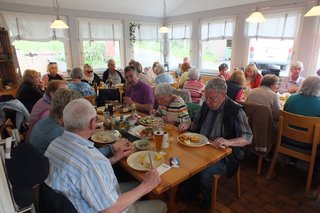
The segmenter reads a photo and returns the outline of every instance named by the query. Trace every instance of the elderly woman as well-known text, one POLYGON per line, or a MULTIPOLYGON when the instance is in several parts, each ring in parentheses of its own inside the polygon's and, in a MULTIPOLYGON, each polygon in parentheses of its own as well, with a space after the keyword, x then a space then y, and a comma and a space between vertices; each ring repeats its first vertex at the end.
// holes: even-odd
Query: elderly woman
POLYGON ((255 64, 251 63, 253 64, 248 64, 246 68, 245 67, 245 71, 246 85, 248 86, 252 89, 260 86, 261 81, 262 77, 263 76, 259 73, 257 68, 255 64))
POLYGON ((165 73, 165 69, 163 65, 159 64, 155 66, 155 72, 157 76, 155 79, 155 84, 165 83, 172 84, 174 83, 174 81, 172 77, 169 73, 165 73))
POLYGON ((157 62, 154 62, 151 68, 149 67, 150 68, 145 68, 145 72, 148 82, 148 83, 152 83, 154 82, 157 75, 155 73, 155 68, 159 63, 160 65, 160 63, 156 61, 157 62))
POLYGON ((82 81, 83 82, 85 82, 91 85, 92 86, 96 83, 98 85, 100 85, 101 81, 100 77, 95 73, 94 72, 91 66, 92 65, 86 64, 83 67, 84 75, 82 81))
POLYGON ((279 78, 275 75, 268 74, 263 77, 261 82, 260 87, 254 89, 250 91, 246 100, 246 102, 260 104, 266 106, 267 106, 271 109, 273 116, 273 118, 275 121, 279 119, 279 114, 280 104, 278 96, 276 93, 278 89, 279 78))
POLYGON ((88 83, 84 82, 81 81, 83 77, 83 73, 81 69, 82 68, 77 67, 72 69, 70 76, 72 79, 72 80, 68 85, 69 89, 71 89, 77 91, 83 95, 84 96, 88 96, 95 95, 95 91, 93 89, 88 83))
POLYGON ((186 81, 183 86, 183 89, 189 91, 192 99, 192 102, 198 104, 204 92, 204 90, 205 84, 201 81, 199 81, 200 73, 198 69, 194 68, 193 68, 189 70, 188 75, 189 81, 186 81))
POLYGON ((301 86, 300 90, 298 94, 294 94, 289 97, 284 106, 284 110, 292 113, 307 116, 320 117, 320 77, 316 76, 308 76, 303 82, 301 86))
POLYGON ((38 100, 42 97, 44 92, 44 88, 43 81, 40 80, 40 76, 38 71, 27 69, 24 73, 22 80, 23 81, 18 90, 16 96, 18 100, 22 102, 29 112, 30 113, 33 107, 38 100))
POLYGON ((58 66, 56 62, 49 62, 49 64, 47 66, 47 73, 49 74, 44 75, 42 79, 44 83, 44 87, 47 88, 48 84, 51 80, 64 80, 64 77, 62 75, 58 74, 58 66))
POLYGON ((291 65, 290 72, 291 70, 291 75, 283 79, 283 80, 279 89, 279 92, 282 93, 296 93, 299 89, 300 86, 304 80, 304 78, 300 76, 300 74, 303 70, 303 63, 299 61, 297 61, 291 65))
POLYGON ((243 99, 243 88, 245 85, 245 77, 244 72, 238 69, 235 69, 229 78, 226 82, 227 86, 227 96, 233 100, 235 101, 239 101, 243 99))
POLYGON ((42 98, 39 99, 34 106, 30 114, 29 123, 29 129, 28 131, 30 132, 32 128, 35 124, 37 121, 46 116, 50 113, 49 112, 51 104, 51 100, 55 92, 60 88, 68 88, 68 84, 66 81, 62 80, 53 80, 49 82, 47 89, 42 98))
POLYGON ((186 80, 187 82, 188 78, 188 72, 191 67, 189 63, 188 62, 184 62, 181 66, 180 68, 182 72, 182 74, 179 79, 178 84, 179 84, 179 88, 182 88, 186 80))
POLYGON ((173 95, 173 89, 169 84, 161 83, 163 84, 158 84, 155 89, 155 95, 156 99, 159 104, 158 110, 157 110, 156 114, 157 114, 163 117, 163 118, 166 122, 175 123, 179 123, 179 128, 184 125, 191 122, 188 112, 188 110, 184 101, 180 96, 173 95))
POLYGON ((227 64, 225 63, 223 63, 219 65, 218 70, 219 68, 219 73, 218 77, 222 78, 226 80, 228 80, 230 77, 230 73, 228 72, 228 68, 229 68, 227 64))

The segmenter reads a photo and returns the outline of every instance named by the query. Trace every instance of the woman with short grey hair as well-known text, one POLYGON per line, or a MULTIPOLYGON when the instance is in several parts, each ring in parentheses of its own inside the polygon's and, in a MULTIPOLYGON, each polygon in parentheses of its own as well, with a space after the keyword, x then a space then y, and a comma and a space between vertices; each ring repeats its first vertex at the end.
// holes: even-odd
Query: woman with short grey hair
POLYGON ((279 79, 278 77, 274 75, 268 74, 263 77, 261 83, 260 87, 250 90, 246 100, 246 102, 250 103, 259 104, 269 107, 271 109, 273 116, 273 118, 275 121, 279 119, 279 114, 280 104, 278 95, 276 93, 278 89, 279 83, 278 85, 279 79))
POLYGON ((184 83, 183 88, 185 90, 189 91, 193 103, 199 104, 199 102, 204 92, 204 90, 205 84, 201 81, 199 81, 200 73, 198 69, 194 68, 193 68, 189 70, 188 75, 189 80, 184 83))
POLYGON ((157 76, 155 79, 155 83, 157 84, 164 83, 173 84, 174 82, 173 78, 170 74, 166 73, 165 72, 164 66, 160 64, 157 64, 154 71, 157 76))
POLYGON ((308 76, 303 82, 299 93, 291 95, 287 100, 284 106, 284 110, 292 113, 306 116, 319 117, 320 117, 320 77, 316 76, 308 76))
POLYGON ((164 121, 179 125, 179 129, 182 125, 192 122, 189 116, 187 107, 183 99, 179 96, 172 94, 173 90, 173 89, 170 84, 161 83, 156 86, 155 91, 155 97, 159 105, 158 110, 154 113, 158 115, 163 117, 164 121))
POLYGON ((81 81, 83 77, 83 71, 78 67, 72 69, 70 76, 72 79, 70 83, 68 85, 69 89, 71 89, 80 92, 82 96, 88 96, 95 95, 95 91, 93 89, 88 83, 84 82, 81 81))

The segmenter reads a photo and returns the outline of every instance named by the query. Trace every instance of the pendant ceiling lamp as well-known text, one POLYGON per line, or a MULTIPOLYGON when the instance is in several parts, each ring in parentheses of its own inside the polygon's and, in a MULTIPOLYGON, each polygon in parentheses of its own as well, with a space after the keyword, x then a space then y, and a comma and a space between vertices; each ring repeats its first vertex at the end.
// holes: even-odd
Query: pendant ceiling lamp
POLYGON ((59 11, 60 7, 58 1, 59 0, 53 0, 53 7, 55 10, 57 14, 57 18, 54 20, 50 26, 50 28, 55 29, 68 29, 69 27, 64 21, 59 18, 59 11))
POLYGON ((317 5, 312 7, 304 16, 307 17, 316 16, 320 16, 320 0, 318 0, 317 5))
POLYGON ((246 20, 247 22, 252 23, 261 23, 265 21, 266 20, 264 16, 263 16, 261 12, 258 11, 258 8, 256 8, 255 12, 252 13, 246 20))
POLYGON ((162 27, 159 29, 159 33, 167 33, 169 32, 169 28, 166 26, 166 5, 165 0, 163 0, 163 15, 164 19, 162 27))

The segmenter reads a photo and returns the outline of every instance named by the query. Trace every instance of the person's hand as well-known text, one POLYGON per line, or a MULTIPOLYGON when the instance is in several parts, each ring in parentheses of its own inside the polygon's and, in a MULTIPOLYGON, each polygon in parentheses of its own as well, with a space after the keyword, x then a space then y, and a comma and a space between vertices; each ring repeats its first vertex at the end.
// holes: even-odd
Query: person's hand
POLYGON ((130 106, 134 103, 130 97, 124 97, 123 100, 124 103, 130 106))
POLYGON ((156 169, 152 169, 152 170, 146 173, 145 172, 144 178, 142 184, 144 184, 147 190, 148 188, 148 191, 150 191, 158 185, 161 181, 159 174, 156 169))
POLYGON ((113 164, 117 162, 122 159, 122 158, 127 156, 131 153, 131 149, 125 149, 127 150, 121 149, 120 148, 117 152, 116 150, 113 156, 113 157, 110 158, 111 164, 113 164))
POLYGON ((130 142, 131 141, 126 140, 128 139, 122 138, 120 140, 116 141, 113 145, 114 151, 116 152, 121 149, 124 150, 132 150, 132 146, 130 142))
POLYGON ((163 120, 166 122, 170 123, 174 123, 175 119, 174 121, 174 118, 168 115, 164 115, 166 116, 162 116, 163 120))
POLYGON ((296 93, 299 89, 299 87, 292 87, 288 89, 287 92, 293 94, 291 93, 296 93))
POLYGON ((188 129, 189 129, 189 128, 191 124, 189 123, 182 123, 184 122, 180 123, 178 127, 179 131, 184 131, 188 129))
POLYGON ((229 147, 231 143, 230 142, 230 141, 221 137, 217 138, 213 141, 212 146, 214 146, 216 148, 224 148, 229 147))
POLYGON ((156 116, 156 114, 157 110, 155 109, 151 109, 149 113, 150 115, 155 116, 156 116))

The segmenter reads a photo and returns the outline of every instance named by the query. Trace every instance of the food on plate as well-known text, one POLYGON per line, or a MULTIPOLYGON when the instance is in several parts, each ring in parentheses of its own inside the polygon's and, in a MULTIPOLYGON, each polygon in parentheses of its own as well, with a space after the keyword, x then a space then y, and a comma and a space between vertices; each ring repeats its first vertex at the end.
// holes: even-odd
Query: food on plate
POLYGON ((156 153, 154 159, 158 161, 162 160, 162 155, 158 153, 156 153))
POLYGON ((188 145, 192 142, 193 143, 199 143, 200 141, 200 137, 196 135, 191 135, 183 134, 179 136, 178 135, 178 139, 183 143, 187 145, 188 145))
POLYGON ((141 118, 139 122, 144 125, 159 125, 163 124, 163 119, 158 117, 148 116, 141 118))
POLYGON ((139 156, 139 160, 138 160, 141 165, 146 168, 151 168, 151 166, 150 162, 149 162, 145 160, 146 158, 147 157, 143 154, 140 154, 139 156))
POLYGON ((200 138, 199 137, 195 135, 190 135, 192 136, 189 136, 190 141, 194 143, 199 143, 200 142, 200 138))
POLYGON ((140 136, 143 137, 153 137, 153 128, 149 127, 142 129, 139 133, 140 136))
POLYGON ((103 106, 99 107, 97 107, 97 113, 99 114, 103 114, 104 110, 105 112, 105 107, 103 106))
POLYGON ((107 135, 103 132, 102 132, 98 134, 97 134, 95 138, 97 140, 107 142, 115 140, 113 139, 115 138, 111 135, 107 135))

